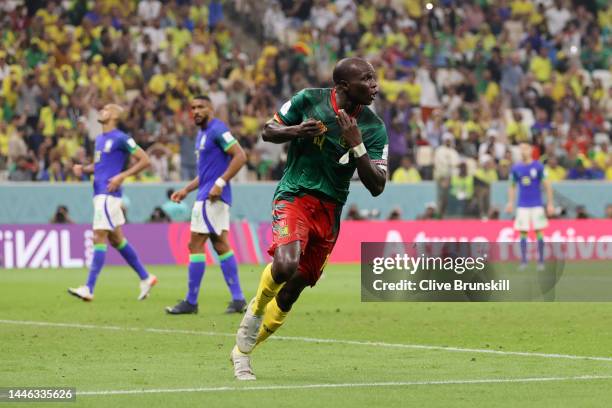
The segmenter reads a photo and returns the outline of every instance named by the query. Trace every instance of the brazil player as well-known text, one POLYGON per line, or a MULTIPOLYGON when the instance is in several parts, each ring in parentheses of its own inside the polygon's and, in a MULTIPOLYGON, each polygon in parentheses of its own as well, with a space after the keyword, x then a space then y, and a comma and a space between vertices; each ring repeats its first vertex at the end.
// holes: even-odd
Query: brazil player
POLYGON ((371 64, 360 58, 347 58, 338 62, 333 71, 334 88, 328 89, 304 89, 285 103, 263 129, 263 140, 273 143, 289 143, 287 163, 281 180, 274 194, 272 220, 273 242, 269 250, 274 262, 267 265, 262 273, 256 295, 251 301, 237 331, 236 344, 231 353, 235 377, 240 380, 255 380, 250 361, 250 354, 256 345, 262 342, 280 327, 305 286, 314 286, 321 275, 338 236, 341 211, 346 201, 352 176, 356 169, 360 179, 373 196, 381 194, 386 184, 388 139, 383 122, 369 107, 378 92, 375 72, 371 64))
POLYGON ((133 248, 126 239, 121 228, 125 221, 121 206, 122 189, 121 185, 126 178, 136 174, 149 166, 149 156, 137 145, 133 139, 118 129, 117 125, 124 111, 121 106, 114 104, 107 104, 99 113, 99 121, 102 125, 103 133, 96 138, 94 163, 86 166, 76 165, 72 168, 76 176, 80 178, 83 172, 94 174, 94 217, 93 221, 94 239, 94 246, 93 257, 86 285, 68 289, 69 293, 86 301, 91 301, 98 276, 104 264, 107 248, 107 241, 116 248, 129 265, 135 270, 140 279, 140 293, 137 300, 144 300, 157 282, 156 277, 147 273, 133 248), (136 158, 136 163, 125 170, 131 154, 136 158))
POLYGON ((515 191, 518 184, 518 201, 514 225, 515 230, 520 231, 521 269, 527 268, 527 243, 528 233, 532 227, 537 236, 538 259, 538 270, 544 270, 544 242, 542 232, 548 225, 547 217, 543 206, 541 189, 543 185, 546 193, 548 216, 552 215, 554 211, 552 186, 546 178, 544 167, 540 162, 532 160, 532 146, 525 142, 519 145, 522 162, 514 165, 511 170, 511 181, 508 193, 508 200, 506 211, 512 213, 515 200, 515 191))
POLYGON ((201 283, 205 270, 205 260, 204 246, 209 236, 218 255, 226 283, 231 293, 232 299, 225 312, 230 313, 241 313, 246 309, 246 304, 239 281, 237 263, 228 240, 230 209, 232 198, 230 181, 246 162, 246 155, 223 122, 213 116, 213 109, 211 101, 207 96, 196 96, 191 103, 191 109, 195 123, 199 128, 195 145, 197 160, 198 176, 182 189, 170 196, 173 201, 180 202, 193 190, 198 189, 197 198, 192 210, 191 227, 191 235, 189 244, 190 260, 188 270, 188 289, 186 298, 173 307, 166 307, 167 314, 183 314, 198 313, 198 296, 201 283))

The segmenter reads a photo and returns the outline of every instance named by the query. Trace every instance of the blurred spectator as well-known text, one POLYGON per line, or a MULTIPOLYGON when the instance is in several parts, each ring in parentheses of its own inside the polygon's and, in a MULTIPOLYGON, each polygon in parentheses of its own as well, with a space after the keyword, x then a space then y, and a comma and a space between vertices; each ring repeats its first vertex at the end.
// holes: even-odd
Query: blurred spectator
POLYGON ((400 208, 396 208, 392 209, 387 218, 387 220, 393 221, 394 220, 401 220, 402 216, 402 213, 400 208))
POLYGON ((474 177, 468 174, 466 162, 461 162, 458 167, 458 174, 451 176, 450 185, 449 214, 458 215, 468 215, 472 209, 472 200, 474 196, 474 177))
POLYGON ((442 137, 443 145, 436 148, 434 155, 434 179, 437 183, 438 199, 438 207, 440 216, 444 216, 446 210, 451 177, 455 168, 459 163, 460 160, 458 152, 454 149, 454 136, 450 133, 446 132, 442 137))
POLYGON ((19 156, 16 160, 14 168, 9 171, 9 181, 33 181, 36 173, 35 170, 36 166, 34 164, 32 160, 25 156, 19 156))
POLYGON ((162 209, 162 208, 158 206, 159 207, 155 207, 148 221, 148 222, 153 223, 160 223, 171 222, 170 218, 167 215, 162 209))
POLYGON ((605 209, 605 218, 610 219, 612 219, 612 204, 608 204, 605 209))
POLYGON ((61 206, 58 206, 55 213, 51 219, 50 222, 53 224, 74 224, 74 222, 70 217, 68 208, 64 205, 59 205, 61 206))
POLYGON ((480 164, 474 175, 474 195, 476 200, 476 204, 480 217, 488 217, 489 213, 491 184, 498 180, 498 176, 495 167, 495 162, 491 156, 486 155, 480 160, 480 164))
POLYGON ((567 172, 565 168, 561 167, 558 163, 557 157, 553 155, 549 157, 546 163, 545 168, 545 173, 549 181, 554 182, 565 180, 567 176, 567 172))
POLYGON ((397 183, 417 183, 421 181, 421 177, 418 171, 414 166, 412 160, 409 156, 404 156, 401 162, 401 166, 394 171, 391 178, 391 181, 397 183))
POLYGON ((576 219, 586 219, 590 218, 588 213, 587 212, 585 207, 581 205, 575 208, 576 215, 575 216, 576 219))
POLYGON ((577 159, 574 167, 570 169, 567 175, 567 180, 585 180, 602 179, 603 177, 602 172, 595 168, 585 167, 585 160, 581 158, 577 159))
POLYGON ((161 208, 171 221, 176 222, 184 222, 190 220, 190 211, 188 206, 184 201, 177 203, 171 200, 171 197, 174 192, 174 189, 168 189, 166 193, 167 197, 167 201, 162 204, 161 208))
POLYGON ((440 214, 438 214, 436 204, 432 202, 426 204, 424 213, 421 214, 417 216, 417 220, 429 220, 438 219, 440 218, 440 214))

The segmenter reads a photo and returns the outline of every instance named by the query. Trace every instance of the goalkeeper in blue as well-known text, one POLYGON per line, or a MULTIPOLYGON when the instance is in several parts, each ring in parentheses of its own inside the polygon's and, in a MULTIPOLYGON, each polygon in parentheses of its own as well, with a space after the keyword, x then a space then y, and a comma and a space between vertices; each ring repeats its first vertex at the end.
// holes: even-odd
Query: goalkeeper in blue
POLYGON ((206 262, 204 247, 209 237, 218 256, 223 275, 232 297, 225 313, 242 313, 246 308, 246 302, 239 281, 237 263, 228 238, 230 223, 230 208, 232 201, 230 181, 246 163, 246 155, 237 141, 223 122, 213 116, 213 109, 211 101, 207 96, 196 96, 191 103, 191 110, 195 124, 199 127, 195 147, 197 162, 198 176, 185 187, 172 195, 171 199, 176 202, 180 202, 191 192, 197 189, 197 197, 193 207, 191 221, 191 235, 189 245, 190 259, 188 269, 188 289, 185 299, 174 306, 165 308, 168 314, 190 314, 198 312, 198 299, 201 283, 205 272, 206 262))
POLYGON ((85 285, 75 288, 69 288, 68 293, 85 301, 93 300, 95 286, 100 272, 104 266, 108 242, 117 250, 137 274, 140 280, 140 292, 137 300, 142 300, 146 298, 157 281, 155 276, 149 274, 141 263, 135 251, 125 238, 121 226, 125 223, 125 219, 122 208, 122 183, 126 178, 137 174, 149 166, 149 157, 135 142, 133 138, 116 128, 124 112, 123 108, 116 104, 107 104, 100 111, 98 120, 102 126, 103 133, 96 137, 95 144, 94 163, 87 165, 75 165, 73 169, 76 176, 80 178, 83 173, 94 173, 94 196, 93 200, 94 208, 93 226, 94 236, 94 251, 87 281, 85 285), (130 156, 135 157, 136 161, 132 166, 126 169, 126 165, 130 160, 130 156))
POLYGON ((508 193, 508 200, 506 211, 512 213, 515 200, 515 191, 518 185, 518 201, 513 229, 520 232, 521 269, 526 269, 528 261, 527 250, 527 240, 530 229, 534 229, 537 239, 538 261, 538 271, 544 270, 544 241, 542 231, 548 226, 547 213, 550 217, 554 212, 552 185, 546 178, 544 167, 539 161, 532 160, 532 146, 528 143, 522 143, 519 145, 522 162, 514 165, 511 170, 511 181, 508 193), (542 197, 542 186, 546 191, 547 205, 545 213, 542 197))

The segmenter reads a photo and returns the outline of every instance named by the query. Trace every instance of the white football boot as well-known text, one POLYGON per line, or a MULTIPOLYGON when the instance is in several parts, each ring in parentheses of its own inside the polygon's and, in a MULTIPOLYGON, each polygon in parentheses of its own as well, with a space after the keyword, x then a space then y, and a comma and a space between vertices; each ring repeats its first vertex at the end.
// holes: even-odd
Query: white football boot
POLYGON ((152 288, 156 285, 158 281, 156 276, 150 274, 148 278, 140 281, 140 293, 138 297, 138 300, 143 300, 147 298, 152 288))
POLYGON ((234 369, 234 375, 237 380, 243 381, 256 380, 255 376, 252 369, 250 359, 250 355, 242 353, 238 350, 236 345, 232 350, 230 355, 230 359, 233 365, 234 369))
POLYGON ((84 285, 77 288, 68 288, 68 293, 85 301, 92 301, 94 297, 94 296, 91 292, 88 286, 84 285))

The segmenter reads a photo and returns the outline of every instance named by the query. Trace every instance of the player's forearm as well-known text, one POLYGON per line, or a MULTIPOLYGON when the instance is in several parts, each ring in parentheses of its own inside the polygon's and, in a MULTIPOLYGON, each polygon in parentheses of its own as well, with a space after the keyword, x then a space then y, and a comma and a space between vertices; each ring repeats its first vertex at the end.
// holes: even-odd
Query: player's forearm
POLYGON ((508 203, 513 205, 515 200, 515 189, 514 185, 511 184, 509 188, 508 189, 508 203))
POLYGON ((365 154, 357 159, 357 166, 358 176, 364 185, 373 196, 379 196, 384 190, 386 182, 386 172, 380 168, 370 160, 369 155, 365 154))
POLYGON ((262 139, 267 142, 278 144, 288 142, 298 137, 297 126, 286 126, 278 123, 274 121, 270 121, 264 125, 262 133, 262 139))
POLYGON ((246 155, 242 149, 239 149, 233 156, 226 170, 221 177, 225 182, 229 182, 239 171, 246 163, 247 161, 246 155))
POLYGON ((547 204, 552 206, 554 198, 553 195, 553 190, 551 182, 547 180, 544 181, 545 192, 546 190, 547 204))
POLYGON ((145 169, 150 166, 150 160, 148 155, 141 149, 136 152, 137 157, 137 161, 134 165, 127 169, 122 173, 123 178, 125 178, 135 175, 139 173, 145 169))
POLYGON ((199 176, 196 176, 186 187, 185 185, 184 189, 188 194, 197 189, 199 185, 199 176))

